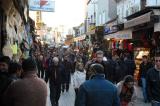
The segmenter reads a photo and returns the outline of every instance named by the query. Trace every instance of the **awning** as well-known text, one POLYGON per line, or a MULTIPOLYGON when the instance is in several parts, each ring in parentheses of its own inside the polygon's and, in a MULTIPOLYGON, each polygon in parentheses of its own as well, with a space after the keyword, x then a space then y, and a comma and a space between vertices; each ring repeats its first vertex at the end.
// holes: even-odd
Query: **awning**
POLYGON ((104 36, 104 39, 112 39, 110 38, 119 39, 132 39, 132 30, 130 29, 126 30, 125 30, 114 33, 110 34, 104 36))
POLYGON ((75 42, 78 41, 84 40, 86 37, 86 35, 82 35, 80 36, 79 36, 75 38, 74 39, 75 42))
POLYGON ((130 20, 124 23, 124 28, 128 28, 133 27, 137 25, 143 24, 149 22, 150 22, 151 18, 151 16, 152 12, 149 12, 136 18, 130 20))

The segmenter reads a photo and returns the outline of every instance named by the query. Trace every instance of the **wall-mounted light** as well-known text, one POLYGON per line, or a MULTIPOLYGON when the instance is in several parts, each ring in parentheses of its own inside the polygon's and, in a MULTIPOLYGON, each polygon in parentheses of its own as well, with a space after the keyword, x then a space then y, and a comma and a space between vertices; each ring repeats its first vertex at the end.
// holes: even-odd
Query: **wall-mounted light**
POLYGON ((107 41, 111 40, 109 39, 111 38, 107 38, 107 41))

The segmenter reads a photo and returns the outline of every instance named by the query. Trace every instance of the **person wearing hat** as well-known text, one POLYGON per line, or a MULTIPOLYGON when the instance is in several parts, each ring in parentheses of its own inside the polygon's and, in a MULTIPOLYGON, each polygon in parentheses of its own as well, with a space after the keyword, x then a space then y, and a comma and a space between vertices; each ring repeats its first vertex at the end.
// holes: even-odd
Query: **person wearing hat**
POLYGON ((120 103, 118 95, 116 86, 111 83, 110 81, 106 80, 105 81, 104 68, 101 64, 95 63, 90 66, 90 70, 94 73, 92 79, 89 80, 85 82, 80 86, 79 90, 78 95, 75 102, 75 106, 120 106, 120 103))
POLYGON ((47 86, 45 82, 42 79, 38 78, 37 73, 37 68, 35 60, 31 59, 33 58, 27 58, 29 59, 25 59, 22 63, 22 67, 23 71, 22 75, 22 79, 20 79, 12 83, 8 88, 6 92, 6 101, 4 106, 46 106, 47 96, 47 86))
POLYGON ((58 102, 60 97, 61 90, 62 78, 62 74, 63 66, 64 65, 60 64, 59 59, 58 57, 54 57, 53 59, 53 63, 50 68, 49 73, 49 80, 50 94, 50 99, 52 106, 58 106, 58 102))

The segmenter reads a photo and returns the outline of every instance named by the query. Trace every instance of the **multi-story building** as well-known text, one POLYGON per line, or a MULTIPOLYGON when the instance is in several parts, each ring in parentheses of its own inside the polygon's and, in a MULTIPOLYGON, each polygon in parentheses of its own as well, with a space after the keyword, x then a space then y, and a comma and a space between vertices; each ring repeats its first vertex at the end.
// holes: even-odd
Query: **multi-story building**
POLYGON ((84 41, 86 37, 85 30, 85 25, 83 22, 82 24, 76 27, 73 27, 73 33, 74 39, 74 43, 77 48, 80 48, 80 44, 82 48, 82 46, 84 42, 82 41, 84 41))
POLYGON ((52 31, 53 35, 52 33, 53 39, 56 45, 62 44, 64 41, 64 26, 62 25, 59 26, 52 29, 52 31))
MULTIPOLYGON (((130 49, 130 51, 136 50, 136 48, 143 48, 143 50, 147 50, 153 52, 151 55, 154 54, 155 51, 160 51, 159 37, 160 27, 160 1, 158 0, 115 0, 117 3, 117 16, 118 16, 116 20, 112 22, 113 24, 108 23, 106 28, 105 31, 106 32, 105 39, 111 40, 111 48, 114 49, 130 49), (155 43, 149 43, 151 42, 151 38, 153 42, 157 42, 155 43)), ((150 52, 145 52, 148 53, 150 52)))
POLYGON ((115 0, 99 0, 96 2, 98 10, 97 11, 96 22, 96 26, 101 26, 108 22, 117 17, 117 13, 116 4, 115 0))
POLYGON ((93 43, 91 44, 95 43, 99 43, 101 44, 103 40, 103 35, 104 25, 108 22, 117 17, 116 10, 116 4, 115 0, 88 0, 87 5, 87 13, 86 18, 87 22, 86 26, 87 24, 87 31, 86 35, 91 39, 89 40, 93 43))

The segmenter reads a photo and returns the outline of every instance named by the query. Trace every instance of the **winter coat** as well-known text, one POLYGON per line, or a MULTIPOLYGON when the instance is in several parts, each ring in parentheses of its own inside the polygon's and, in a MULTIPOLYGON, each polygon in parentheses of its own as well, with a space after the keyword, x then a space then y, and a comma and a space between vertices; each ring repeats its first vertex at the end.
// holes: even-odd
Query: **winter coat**
POLYGON ((117 83, 123 80, 123 79, 127 74, 127 66, 125 64, 123 60, 118 60, 114 63, 116 64, 115 67, 115 72, 114 79, 116 83, 117 83))
POLYGON ((36 72, 32 71, 28 72, 25 72, 24 76, 23 78, 12 83, 9 87, 6 92, 6 106, 46 106, 47 94, 47 86, 45 82, 37 76, 36 72))
POLYGON ((147 91, 149 99, 152 100, 159 101, 160 103, 160 71, 158 71, 154 68, 152 68, 148 70, 147 76, 146 80, 147 78, 147 91))
POLYGON ((127 66, 127 75, 131 75, 134 76, 134 74, 136 67, 135 61, 133 60, 127 59, 129 60, 126 60, 124 61, 126 66, 127 66))
POLYGON ((62 83, 62 72, 64 69, 63 65, 59 64, 60 65, 56 66, 53 64, 52 64, 49 71, 49 78, 50 84, 57 85, 61 85, 62 83))
POLYGON ((102 74, 96 74, 93 78, 93 79, 87 81, 80 86, 77 98, 76 99, 75 106, 120 106, 119 102, 119 98, 117 94, 117 89, 110 81, 106 80, 105 79, 104 75, 102 74))
POLYGON ((72 70, 74 70, 73 64, 71 64, 71 62, 65 60, 65 61, 62 62, 63 67, 64 67, 62 71, 62 83, 70 83, 71 74, 72 70))
POLYGON ((140 65, 140 67, 139 74, 141 78, 144 77, 142 78, 146 78, 146 75, 149 69, 153 67, 152 63, 149 63, 149 62, 145 65, 143 61, 140 65))
POLYGON ((73 75, 72 77, 73 79, 73 87, 75 88, 79 88, 81 84, 85 82, 86 74, 85 70, 84 72, 79 72, 81 71, 76 70, 73 75))

